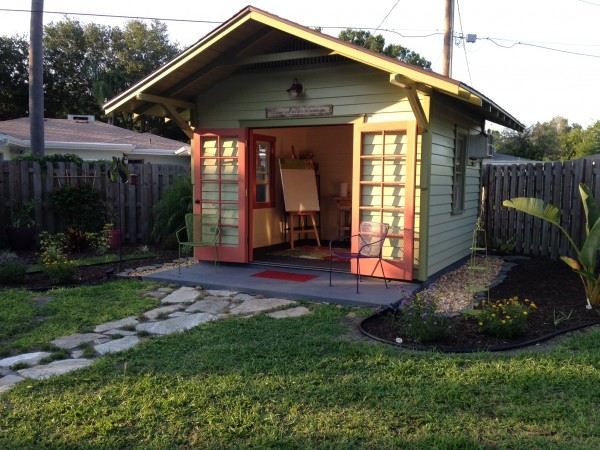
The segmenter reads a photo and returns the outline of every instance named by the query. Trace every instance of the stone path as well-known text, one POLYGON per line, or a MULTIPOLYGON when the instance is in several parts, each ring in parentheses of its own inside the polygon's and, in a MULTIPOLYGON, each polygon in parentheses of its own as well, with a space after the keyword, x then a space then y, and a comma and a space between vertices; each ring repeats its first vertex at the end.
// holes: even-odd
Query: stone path
POLYGON ((274 319, 295 318, 311 313, 310 309, 299 305, 294 301, 276 298, 263 298, 262 296, 224 290, 205 290, 198 286, 194 288, 190 287, 161 287, 145 295, 161 300, 161 306, 145 312, 138 317, 128 317, 95 326, 93 333, 80 333, 55 339, 50 343, 56 348, 70 351, 71 358, 51 361, 53 355, 48 352, 33 352, 0 359, 0 394, 7 391, 18 383, 28 379, 43 379, 63 374, 89 366, 96 356, 125 351, 154 336, 161 336, 186 331, 204 323, 225 319, 231 317, 248 317, 263 313, 274 319))

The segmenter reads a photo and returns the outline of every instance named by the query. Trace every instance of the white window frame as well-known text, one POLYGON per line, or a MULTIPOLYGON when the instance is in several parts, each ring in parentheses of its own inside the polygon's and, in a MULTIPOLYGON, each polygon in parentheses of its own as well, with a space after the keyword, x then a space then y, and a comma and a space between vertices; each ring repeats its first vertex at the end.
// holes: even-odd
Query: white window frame
POLYGON ((452 195, 452 215, 458 215, 463 213, 465 208, 466 173, 467 167, 467 156, 468 150, 467 145, 468 131, 455 125, 454 153, 453 160, 452 195))

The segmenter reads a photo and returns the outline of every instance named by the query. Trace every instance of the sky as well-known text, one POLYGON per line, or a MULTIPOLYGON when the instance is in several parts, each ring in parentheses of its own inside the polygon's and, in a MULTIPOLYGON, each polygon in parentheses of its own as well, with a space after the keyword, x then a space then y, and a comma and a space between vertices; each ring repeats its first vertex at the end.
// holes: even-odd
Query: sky
MULTIPOLYGON (((457 0, 455 8, 455 35, 477 34, 476 42, 468 43, 460 39, 453 49, 452 77, 470 85, 486 95, 526 125, 547 121, 559 115, 585 127, 600 119, 600 0, 457 0), (546 50, 539 46, 552 48, 559 51, 546 50), (582 53, 577 55, 564 52, 582 53)), ((322 27, 323 32, 336 36, 345 27, 379 28, 388 43, 396 43, 416 51, 430 60, 434 71, 441 72, 444 17, 444 0, 252 0, 252 5, 303 25, 322 27)), ((113 0, 93 1, 44 0, 44 23, 61 20, 64 16, 50 11, 188 19, 223 22, 248 5, 249 0, 192 1, 186 0, 153 1, 149 0, 113 0)), ((167 22, 170 38, 186 48, 214 28, 218 24, 167 22)), ((29 13, 0 11, 0 35, 27 34, 29 29, 29 13)), ((123 24, 128 19, 82 16, 69 16, 81 21, 115 25, 123 24)), ((30 10, 31 0, 0 0, 0 8, 30 10)))

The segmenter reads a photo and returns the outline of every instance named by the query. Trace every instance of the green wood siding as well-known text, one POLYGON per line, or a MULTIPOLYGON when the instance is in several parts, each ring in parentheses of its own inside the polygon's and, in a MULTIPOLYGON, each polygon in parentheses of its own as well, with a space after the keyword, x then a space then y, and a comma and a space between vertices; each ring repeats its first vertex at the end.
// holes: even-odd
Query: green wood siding
POLYGON ((383 122, 405 120, 413 120, 412 110, 402 90, 390 84, 386 73, 356 63, 345 63, 336 65, 303 67, 265 72, 255 72, 235 74, 210 88, 197 98, 197 125, 202 128, 272 127, 279 126, 318 125, 336 123, 348 123, 365 114, 367 122, 383 122), (329 105, 333 105, 333 117, 296 119, 265 119, 265 108, 304 105, 329 105), (290 99, 286 91, 296 77, 304 86, 305 95, 300 99, 290 99))
POLYGON ((470 254, 472 234, 479 210, 480 182, 480 163, 467 161, 464 212, 452 215, 452 193, 455 125, 473 133, 481 131, 481 120, 450 106, 450 102, 440 96, 434 96, 431 101, 431 159, 429 193, 427 251, 427 276, 431 276, 451 264, 470 254))

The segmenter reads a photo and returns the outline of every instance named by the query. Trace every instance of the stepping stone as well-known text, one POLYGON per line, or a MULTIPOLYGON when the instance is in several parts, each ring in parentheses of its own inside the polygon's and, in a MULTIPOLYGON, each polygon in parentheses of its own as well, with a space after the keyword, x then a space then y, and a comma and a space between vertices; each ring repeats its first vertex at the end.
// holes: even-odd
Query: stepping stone
POLYGON ((154 291, 153 292, 149 292, 143 295, 150 297, 157 298, 155 299, 160 299, 164 298, 167 294, 162 292, 154 291))
POLYGON ((53 300, 54 300, 54 297, 52 296, 38 296, 33 298, 34 299, 32 300, 41 305, 44 305, 48 303, 53 300))
POLYGON ((0 394, 6 392, 11 389, 14 385, 26 379, 18 375, 10 374, 0 378, 0 394))
POLYGON ((180 309, 182 305, 176 304, 175 305, 165 306, 157 308, 147 311, 143 313, 143 317, 149 320, 156 320, 159 316, 163 315, 167 315, 171 313, 180 309))
POLYGON ((17 371, 18 374, 26 378, 30 378, 39 380, 48 378, 52 376, 65 374, 89 366, 93 361, 89 359, 79 358, 81 359, 70 359, 55 361, 46 365, 42 365, 17 371))
POLYGON ((176 311, 176 312, 169 314, 169 316, 170 318, 177 317, 189 316, 191 314, 189 313, 180 311, 176 311))
POLYGON ((241 302, 251 300, 257 297, 254 296, 249 294, 243 293, 239 293, 233 296, 233 300, 239 301, 241 302))
POLYGON ((206 294, 211 296, 224 297, 232 297, 237 294, 239 293, 235 291, 225 290, 206 290, 206 294))
POLYGON ((103 332, 104 335, 112 336, 116 335, 127 336, 132 336, 137 334, 133 331, 118 329, 113 329, 103 332))
POLYGON ((71 352, 71 358, 76 359, 82 358, 84 351, 80 350, 75 350, 71 352))
POLYGON ((110 341, 103 344, 97 345, 94 348, 96 352, 102 355, 109 353, 115 353, 127 350, 133 347, 139 343, 140 339, 136 336, 127 336, 122 338, 110 341))
POLYGON ((75 334, 70 336, 66 336, 58 338, 50 342, 55 346, 64 349, 70 350, 80 346, 83 344, 92 342, 96 344, 101 343, 107 338, 104 335, 95 333, 85 333, 81 334, 75 334))
POLYGON ((139 332, 147 332, 151 334, 166 335, 191 329, 200 324, 215 320, 216 318, 214 315, 206 313, 200 313, 196 314, 192 314, 185 316, 168 319, 163 321, 143 323, 137 325, 136 330, 139 332))
POLYGON ((137 325, 139 322, 134 316, 130 316, 123 319, 118 320, 109 322, 96 326, 94 330, 96 333, 100 333, 117 328, 129 327, 137 325))
POLYGON ((188 307, 185 311, 188 312, 206 312, 214 314, 218 314, 224 312, 229 308, 231 304, 229 300, 223 297, 213 297, 207 297, 195 303, 188 307))
POLYGON ((270 318, 271 317, 275 319, 292 318, 299 317, 312 313, 307 307, 300 306, 298 307, 277 311, 267 314, 270 318))
POLYGON ((200 295, 199 291, 193 288, 184 286, 180 288, 168 295, 162 299, 161 303, 167 304, 193 303, 200 295))
POLYGON ((174 291, 174 289, 170 287, 162 287, 158 289, 157 288, 157 292, 159 292, 163 293, 168 294, 174 291))
POLYGON ((253 314, 253 313, 269 311, 283 307, 296 304, 295 301, 273 298, 258 299, 254 297, 254 299, 246 301, 235 307, 230 310, 230 313, 235 315, 246 314, 253 314))
POLYGON ((17 364, 36 365, 43 359, 50 356, 50 353, 46 352, 33 352, 6 358, 0 360, 0 367, 7 368, 17 364))

